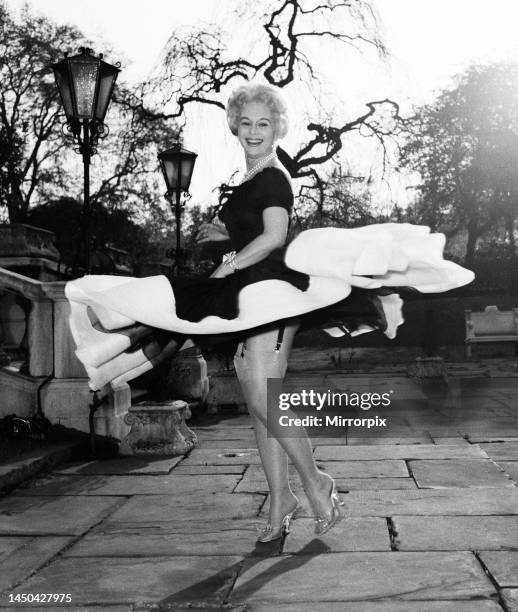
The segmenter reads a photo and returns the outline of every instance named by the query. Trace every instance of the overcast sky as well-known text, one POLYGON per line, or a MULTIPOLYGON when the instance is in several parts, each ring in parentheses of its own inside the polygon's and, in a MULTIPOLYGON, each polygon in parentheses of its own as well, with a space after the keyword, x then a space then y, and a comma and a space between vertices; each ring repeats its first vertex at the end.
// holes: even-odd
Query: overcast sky
MULTIPOLYGON (((332 76, 339 99, 349 106, 388 96, 399 101, 405 111, 413 104, 430 100, 437 91, 449 84, 451 77, 471 64, 507 59, 518 61, 518 0, 433 0, 374 0, 380 16, 384 38, 390 53, 390 61, 383 65, 369 57, 352 59, 347 66, 333 66, 332 57, 321 58, 332 76)), ((229 0, 148 0, 136 2, 132 0, 29 0, 35 10, 49 16, 55 21, 73 23, 98 43, 100 52, 109 45, 114 47, 117 57, 106 57, 108 61, 122 60, 124 81, 136 81, 145 78, 157 64, 162 50, 172 30, 181 25, 194 24, 199 21, 218 23, 227 11, 229 0)), ((209 185, 217 184, 218 166, 199 159, 194 194, 203 198, 209 185)), ((193 131, 191 148, 199 150, 202 145, 207 157, 214 157, 221 146, 227 146, 227 140, 202 144, 193 131)), ((237 149, 231 148, 228 156, 234 162, 239 154, 237 149)), ((22 0, 7 0, 8 6, 17 7, 23 4, 22 0)), ((214 121, 209 113, 206 122, 214 121)))

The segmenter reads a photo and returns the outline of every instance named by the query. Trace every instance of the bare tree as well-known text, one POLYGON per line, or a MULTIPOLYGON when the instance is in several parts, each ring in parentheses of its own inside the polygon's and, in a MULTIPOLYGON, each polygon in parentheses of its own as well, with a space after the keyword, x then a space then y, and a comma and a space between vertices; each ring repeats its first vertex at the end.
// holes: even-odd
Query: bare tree
POLYGON ((58 54, 77 46, 83 42, 81 34, 74 28, 67 26, 57 27, 44 18, 33 16, 25 6, 18 23, 13 19, 2 1, 0 5, 0 26, 2 35, 0 41, 0 205, 6 207, 10 221, 20 221, 24 219, 31 202, 43 178, 47 175, 55 157, 66 144, 62 135, 60 111, 57 101, 57 93, 51 76, 45 70, 58 54))
MULTIPOLYGON (((163 102, 175 106, 170 112, 157 112, 150 107, 140 106, 140 112, 159 119, 184 117, 186 106, 193 103, 208 105, 221 109, 225 107, 222 95, 231 85, 260 76, 270 84, 283 88, 295 81, 314 85, 320 82, 315 58, 310 56, 314 40, 333 42, 338 46, 360 50, 370 48, 384 58, 387 50, 378 35, 378 25, 373 8, 366 0, 276 0, 266 4, 260 14, 253 14, 251 19, 260 21, 262 35, 255 49, 243 54, 234 54, 226 42, 233 37, 220 26, 203 26, 189 31, 174 32, 168 41, 164 56, 163 73, 155 82, 156 90, 163 94, 163 102)), ((309 122, 306 127, 309 134, 306 142, 292 156, 279 149, 279 156, 294 178, 309 178, 308 186, 318 194, 315 202, 320 215, 323 207, 326 179, 316 168, 334 158, 342 150, 344 136, 361 130, 362 135, 376 138, 383 148, 387 137, 394 134, 401 119, 397 103, 388 99, 367 102, 365 113, 336 126, 329 118, 325 123, 309 122)), ((239 16, 239 24, 253 10, 246 5, 239 16)))

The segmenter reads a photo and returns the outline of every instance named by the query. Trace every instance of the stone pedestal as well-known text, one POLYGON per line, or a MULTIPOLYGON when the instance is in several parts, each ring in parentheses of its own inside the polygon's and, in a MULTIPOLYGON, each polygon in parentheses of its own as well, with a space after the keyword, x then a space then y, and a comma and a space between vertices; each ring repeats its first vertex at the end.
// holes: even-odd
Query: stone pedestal
MULTIPOLYGON (((53 424, 58 424, 85 432, 90 431, 89 418, 90 406, 93 400, 93 393, 89 388, 87 379, 74 379, 53 379, 44 384, 41 390, 42 407, 45 415, 53 424)), ((128 383, 121 383, 117 385, 110 384, 105 387, 100 398, 104 401, 94 414, 94 430, 97 435, 113 437, 121 440, 127 435, 129 428, 125 421, 131 402, 131 391, 128 383)))
POLYGON ((129 408, 125 421, 131 428, 127 436, 123 439, 119 449, 120 455, 183 455, 197 445, 197 435, 186 426, 185 419, 190 418, 191 414, 188 405, 185 401, 177 400, 178 401, 154 402, 141 402, 129 408))
POLYGON ((416 358, 415 363, 408 367, 408 376, 415 378, 438 378, 447 379, 447 372, 446 365, 442 357, 436 356, 431 357, 420 357, 416 358))
POLYGON ((199 348, 193 345, 179 352, 173 359, 170 366, 167 378, 167 397, 177 397, 187 401, 204 403, 207 397, 209 390, 209 380, 207 374, 207 365, 199 348))
POLYGON ((239 414, 247 414, 248 410, 244 399, 240 384, 237 378, 235 371, 223 371, 211 375, 209 392, 206 400, 207 404, 207 409, 209 414, 218 414, 220 405, 235 405, 239 414))

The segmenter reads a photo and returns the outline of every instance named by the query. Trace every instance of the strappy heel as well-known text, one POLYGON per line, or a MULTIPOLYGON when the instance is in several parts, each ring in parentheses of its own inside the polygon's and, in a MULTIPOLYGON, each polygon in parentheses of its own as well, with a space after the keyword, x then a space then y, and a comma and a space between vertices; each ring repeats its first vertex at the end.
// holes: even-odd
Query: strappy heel
POLYGON ((317 535, 322 535, 328 531, 344 518, 344 516, 340 511, 339 506, 345 506, 345 502, 339 496, 336 489, 336 484, 334 480, 332 480, 332 484, 329 496, 332 506, 330 518, 325 518, 318 516, 314 519, 315 525, 314 533, 317 535))
POLYGON ((269 521, 261 532, 257 540, 258 542, 263 543, 273 541, 278 539, 285 538, 290 531, 290 525, 291 521, 295 516, 301 507, 299 502, 297 501, 295 507, 283 517, 280 528, 276 531, 273 531, 273 527, 269 521))

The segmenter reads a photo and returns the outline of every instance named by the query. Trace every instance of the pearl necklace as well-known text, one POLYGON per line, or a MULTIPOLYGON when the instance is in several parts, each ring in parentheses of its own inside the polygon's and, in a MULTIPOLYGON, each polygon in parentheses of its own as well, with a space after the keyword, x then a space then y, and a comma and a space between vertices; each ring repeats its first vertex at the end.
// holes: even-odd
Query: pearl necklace
POLYGON ((246 172, 239 184, 243 183, 250 179, 253 175, 257 173, 257 171, 263 167, 271 160, 277 157, 276 152, 273 152, 262 158, 253 166, 246 172))

